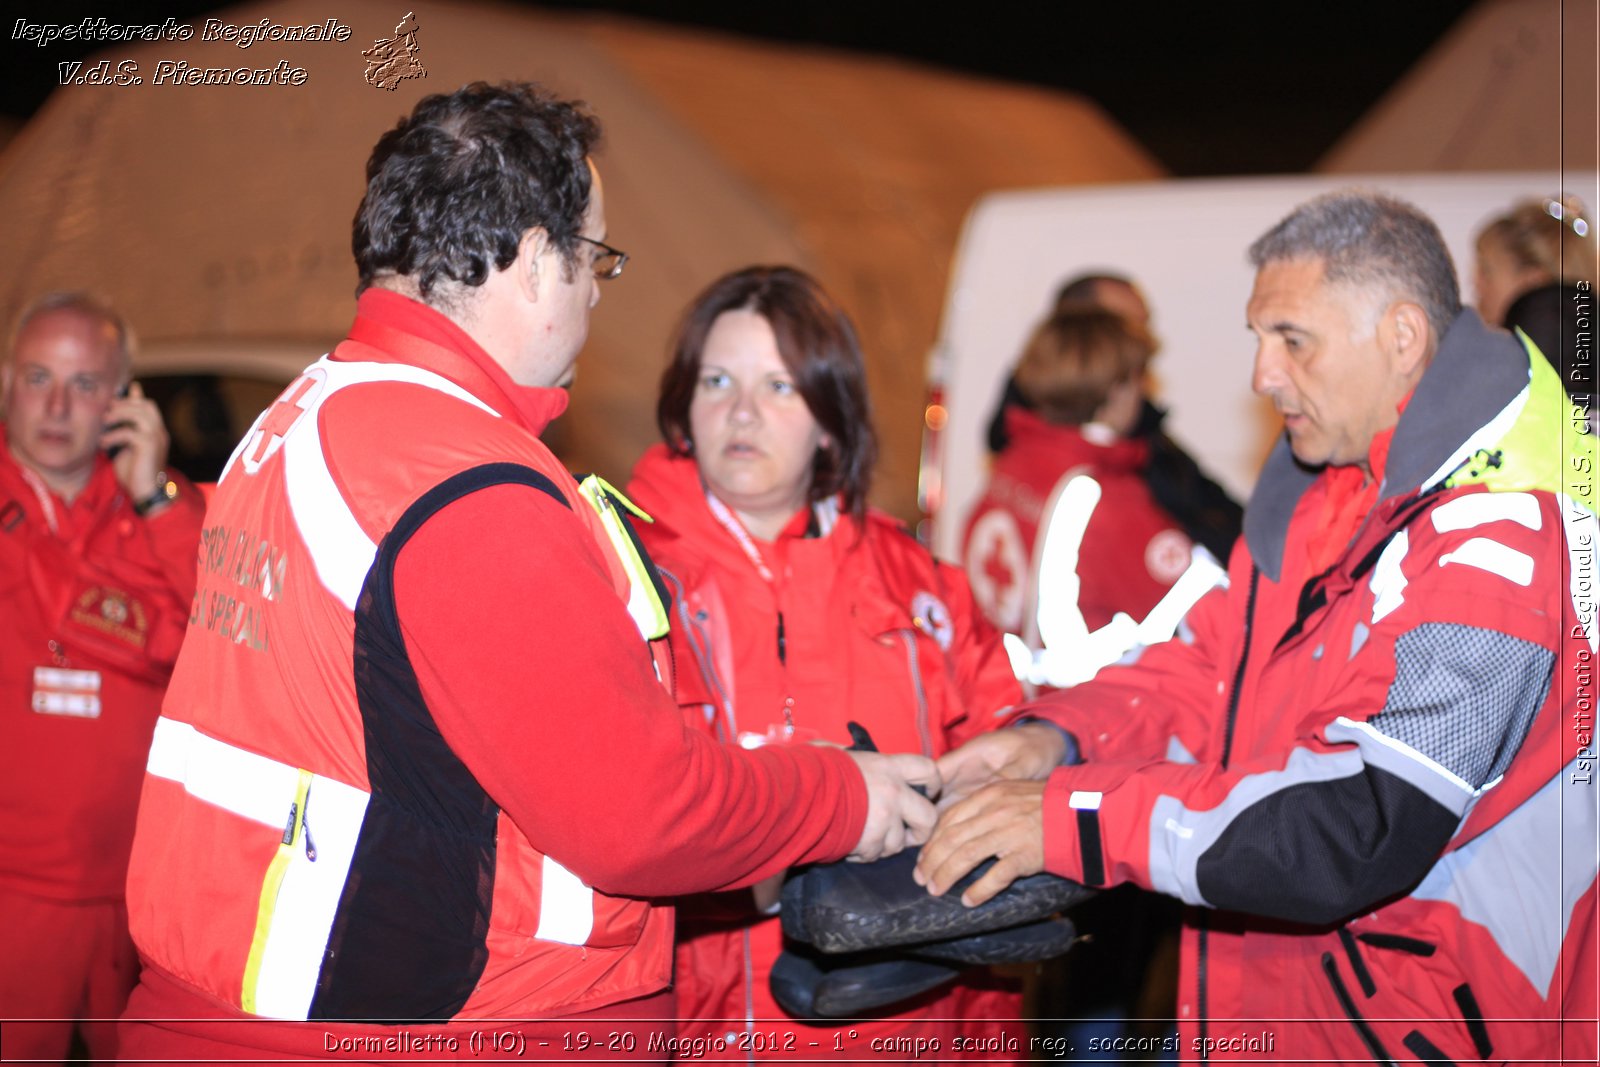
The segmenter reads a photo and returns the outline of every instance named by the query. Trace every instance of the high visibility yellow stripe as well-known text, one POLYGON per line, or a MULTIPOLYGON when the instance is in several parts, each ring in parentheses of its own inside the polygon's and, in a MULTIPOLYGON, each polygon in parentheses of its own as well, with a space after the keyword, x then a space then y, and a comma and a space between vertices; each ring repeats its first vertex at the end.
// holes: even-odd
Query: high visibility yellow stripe
POLYGON ((1503 438, 1489 446, 1495 456, 1492 463, 1484 462, 1488 449, 1473 457, 1445 483, 1451 487, 1478 482, 1500 492, 1540 489, 1555 493, 1565 493, 1592 513, 1595 509, 1584 480, 1592 480, 1600 464, 1596 435, 1572 423, 1572 409, 1557 371, 1520 329, 1516 334, 1530 355, 1529 399, 1503 438))
POLYGON ((616 510, 616 503, 647 522, 654 520, 598 475, 589 475, 579 485, 580 493, 596 511, 631 584, 627 609, 647 641, 665 637, 670 627, 665 603, 661 600, 635 545, 625 527, 626 519, 616 510))
POLYGON ((295 850, 301 840, 305 823, 305 804, 313 777, 310 771, 299 768, 295 799, 291 807, 283 838, 265 872, 259 901, 256 925, 243 976, 241 1009, 255 1015, 257 985, 277 900, 284 877, 295 850))

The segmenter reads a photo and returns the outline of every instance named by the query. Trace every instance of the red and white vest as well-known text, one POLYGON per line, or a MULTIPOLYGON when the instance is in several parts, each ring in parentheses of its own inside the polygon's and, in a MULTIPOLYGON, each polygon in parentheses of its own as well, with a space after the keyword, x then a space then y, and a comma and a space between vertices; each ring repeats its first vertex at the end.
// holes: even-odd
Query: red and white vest
MULTIPOLYGON (((563 501, 588 531, 621 600, 639 608, 638 571, 573 479, 529 429, 447 378, 351 341, 306 370, 255 423, 226 467, 206 519, 199 589, 148 763, 129 882, 130 925, 145 961, 243 1012, 281 1019, 431 1019, 568 1015, 664 987, 670 973, 671 909, 599 893, 529 843, 440 736, 417 686, 395 615, 392 581, 396 555, 410 533, 446 503, 487 484, 533 484, 563 501), (372 448, 329 450, 330 428, 348 442, 352 427, 371 427, 372 448)), ((650 611, 632 611, 646 632, 650 611)))

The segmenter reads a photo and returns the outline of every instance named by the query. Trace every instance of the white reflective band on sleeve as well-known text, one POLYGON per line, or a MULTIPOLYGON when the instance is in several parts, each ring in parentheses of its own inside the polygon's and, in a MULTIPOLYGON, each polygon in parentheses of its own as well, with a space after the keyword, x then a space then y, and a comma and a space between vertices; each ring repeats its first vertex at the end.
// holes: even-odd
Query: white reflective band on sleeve
POLYGON ((1073 791, 1068 798, 1069 807, 1075 810, 1087 810, 1096 811, 1100 808, 1103 798, 1103 793, 1099 791, 1073 791))
POLYGON ((1356 740, 1353 736, 1359 734, 1388 749, 1423 766, 1458 789, 1470 795, 1475 795, 1493 786, 1499 779, 1486 784, 1482 790, 1475 789, 1473 785, 1431 757, 1411 746, 1381 732, 1369 722, 1350 719, 1340 715, 1326 731, 1327 737, 1333 741, 1343 741, 1356 740))
POLYGON ((1455 564, 1464 564, 1492 573, 1525 587, 1531 583, 1535 561, 1527 554, 1490 539, 1480 537, 1468 540, 1455 550, 1440 557, 1438 565, 1455 564))
POLYGON ((1537 498, 1529 492, 1480 492, 1466 494, 1435 507, 1430 516, 1437 532, 1444 533, 1461 530, 1496 521, 1513 521, 1534 531, 1542 528, 1542 516, 1537 498))
MULTIPOLYGON (((276 1019, 306 1019, 327 943, 370 796, 355 786, 313 774, 303 810, 295 813, 304 828, 279 889, 257 983, 256 1013, 276 1019)), ((161 716, 157 722, 147 766, 148 774, 181 783, 189 795, 283 834, 297 793, 299 769, 207 736, 190 725, 161 716)), ((256 887, 239 887, 241 892, 253 892, 256 887)))
POLYGON ((1137 627, 1139 644, 1150 645, 1171 639, 1183 618, 1212 589, 1229 585, 1227 571, 1206 548, 1196 544, 1192 549, 1188 566, 1137 627))
POLYGON ((1100 484, 1088 475, 1072 475, 1058 483, 1054 498, 1045 508, 1046 518, 1037 539, 1036 589, 1036 621, 1038 637, 1045 648, 1063 649, 1082 640, 1089 633, 1079 605, 1081 583, 1078 573, 1079 556, 1086 529, 1102 495, 1100 484))
POLYGON ((583 945, 592 933, 594 916, 593 891, 574 874, 548 855, 543 860, 538 928, 534 936, 539 939, 569 945, 583 945))

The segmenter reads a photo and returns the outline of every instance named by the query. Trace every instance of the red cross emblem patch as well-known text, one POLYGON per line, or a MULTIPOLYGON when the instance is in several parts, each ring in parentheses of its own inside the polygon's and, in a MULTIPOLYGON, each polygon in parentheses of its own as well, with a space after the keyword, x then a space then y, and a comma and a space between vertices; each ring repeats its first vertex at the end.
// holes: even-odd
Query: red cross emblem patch
POLYGON ((257 421, 244 445, 242 459, 248 473, 253 474, 281 447, 287 435, 305 414, 312 409, 325 383, 325 376, 318 370, 310 370, 293 382, 265 413, 257 421))

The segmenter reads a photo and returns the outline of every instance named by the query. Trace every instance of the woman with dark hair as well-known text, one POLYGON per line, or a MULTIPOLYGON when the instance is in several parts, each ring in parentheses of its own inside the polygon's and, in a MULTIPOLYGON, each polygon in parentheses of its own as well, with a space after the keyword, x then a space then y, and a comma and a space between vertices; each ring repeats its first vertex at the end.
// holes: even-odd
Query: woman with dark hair
MULTIPOLYGON (((666 443, 654 446, 637 464, 628 494, 656 520, 639 531, 674 597, 673 638, 679 698, 690 724, 743 747, 821 741, 850 745, 850 721, 866 726, 880 750, 941 754, 996 722, 993 713, 1020 696, 996 632, 980 617, 961 572, 938 562, 894 520, 867 507, 867 489, 876 453, 860 349, 850 320, 811 277, 790 267, 751 267, 720 278, 693 302, 680 326, 661 385, 657 419, 666 443)), ((769 990, 768 975, 784 945, 775 910, 775 879, 748 890, 689 900, 681 907, 676 983, 685 1034, 729 1036, 728 1058, 776 1059, 835 1055, 830 1030, 813 1040, 794 1024, 771 1025, 787 1016, 769 990), (744 1031, 778 1033, 778 1045, 736 1039, 744 1031)), ((1000 1035, 1000 1019, 1018 1017, 1021 999, 1001 982, 979 972, 881 1010, 889 1019, 851 1022, 858 1052, 874 1037, 1000 1035)))

